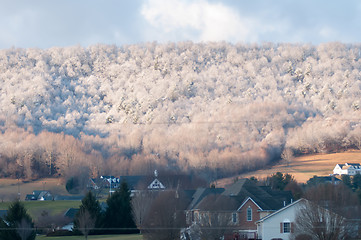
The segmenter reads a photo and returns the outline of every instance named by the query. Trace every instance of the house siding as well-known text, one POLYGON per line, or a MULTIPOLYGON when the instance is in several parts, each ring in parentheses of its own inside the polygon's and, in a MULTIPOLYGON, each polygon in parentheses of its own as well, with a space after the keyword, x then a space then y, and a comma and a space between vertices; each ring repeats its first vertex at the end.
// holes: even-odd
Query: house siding
POLYGON ((294 223, 296 218, 296 215, 301 206, 301 202, 297 202, 299 203, 293 205, 262 221, 257 224, 258 233, 258 237, 259 239, 268 240, 275 238, 286 240, 290 239, 290 234, 292 233, 284 233, 281 228, 283 222, 290 222, 292 227, 294 227, 294 223))

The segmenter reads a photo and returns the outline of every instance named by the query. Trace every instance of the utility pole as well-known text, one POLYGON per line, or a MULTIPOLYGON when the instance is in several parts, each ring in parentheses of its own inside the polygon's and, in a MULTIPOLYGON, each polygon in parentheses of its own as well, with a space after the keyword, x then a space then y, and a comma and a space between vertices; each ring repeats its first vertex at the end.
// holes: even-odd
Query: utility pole
POLYGON ((112 179, 111 175, 110 177, 110 182, 109 180, 110 186, 110 192, 109 190, 110 193, 110 197, 112 193, 111 191, 112 179))
POLYGON ((20 202, 20 182, 19 181, 20 181, 18 177, 17 181, 18 180, 18 199, 20 202))

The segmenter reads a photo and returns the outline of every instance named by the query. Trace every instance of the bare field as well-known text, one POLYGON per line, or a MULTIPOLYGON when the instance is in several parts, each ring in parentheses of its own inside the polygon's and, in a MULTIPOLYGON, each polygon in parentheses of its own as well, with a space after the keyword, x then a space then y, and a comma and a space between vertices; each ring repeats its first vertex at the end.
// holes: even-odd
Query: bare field
MULTIPOLYGON (((291 162, 287 165, 283 163, 278 164, 269 168, 250 172, 239 175, 239 178, 245 178, 249 177, 254 176, 260 179, 264 178, 273 174, 277 172, 288 173, 295 177, 296 181, 300 183, 305 183, 311 178, 315 175, 321 176, 325 176, 331 174, 336 164, 341 163, 361 163, 361 151, 351 150, 349 151, 340 153, 324 154, 320 154, 308 155, 297 157, 291 162)), ((216 185, 220 187, 232 183, 234 177, 219 180, 216 185)))
POLYGON ((46 179, 41 179, 33 181, 25 181, 14 179, 0 179, 0 200, 8 201, 17 198, 19 191, 20 193, 20 199, 24 201, 26 194, 31 194, 33 190, 50 190, 53 194, 60 195, 66 195, 68 194, 65 188, 65 185, 60 178, 44 178, 46 179))

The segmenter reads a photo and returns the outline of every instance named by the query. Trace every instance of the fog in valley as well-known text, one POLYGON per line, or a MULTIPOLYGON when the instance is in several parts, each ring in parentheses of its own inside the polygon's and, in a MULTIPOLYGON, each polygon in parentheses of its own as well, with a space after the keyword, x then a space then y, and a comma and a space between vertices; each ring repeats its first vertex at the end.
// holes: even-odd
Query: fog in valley
POLYGON ((361 45, 349 45, 338 43, 314 45, 264 43, 260 45, 244 44, 179 42, 164 44, 150 43, 124 46, 96 45, 85 48, 78 46, 62 48, 38 49, 0 49, 0 176, 32 179, 49 176, 67 176, 75 174, 104 175, 124 175, 149 173, 157 169, 204 173, 215 172, 212 177, 223 177, 262 167, 281 159, 282 152, 291 150, 294 155, 306 153, 336 151, 352 148, 361 149, 361 112, 360 108, 361 86, 361 45))

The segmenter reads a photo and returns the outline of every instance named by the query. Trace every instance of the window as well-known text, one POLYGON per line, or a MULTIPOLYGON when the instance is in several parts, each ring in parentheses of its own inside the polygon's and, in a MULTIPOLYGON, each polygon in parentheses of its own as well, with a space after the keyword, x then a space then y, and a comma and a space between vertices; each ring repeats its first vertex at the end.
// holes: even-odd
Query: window
POLYGON ((290 233, 291 231, 291 223, 289 222, 284 222, 283 225, 283 232, 286 233, 290 233))
POLYGON ((247 221, 252 221, 252 210, 250 206, 247 208, 247 221))
POLYGON ((235 223, 237 222, 237 213, 232 213, 232 222, 235 223))

